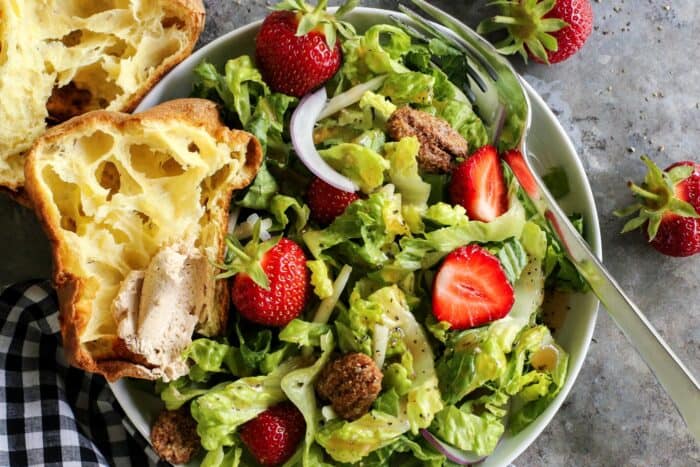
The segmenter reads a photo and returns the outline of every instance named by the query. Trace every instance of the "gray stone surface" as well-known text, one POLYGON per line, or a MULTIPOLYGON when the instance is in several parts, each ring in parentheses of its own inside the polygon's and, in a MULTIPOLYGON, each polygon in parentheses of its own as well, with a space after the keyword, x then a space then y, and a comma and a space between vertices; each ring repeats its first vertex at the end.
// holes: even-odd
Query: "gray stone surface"
MULTIPOLYGON (((648 153, 662 164, 697 157, 700 146, 700 31, 697 1, 691 0, 599 0, 593 3, 597 26, 583 51, 568 62, 550 67, 534 64, 519 67, 529 82, 544 96, 564 125, 579 152, 596 195, 602 227, 606 264, 695 374, 700 374, 700 318, 696 312, 700 296, 700 257, 680 260, 664 258, 646 245, 640 235, 618 236, 622 223, 610 213, 631 201, 624 186, 628 178, 638 179, 644 174, 638 155, 648 153)), ((602 311, 588 358, 576 385, 565 404, 543 435, 514 464, 518 466, 613 466, 700 465, 700 449, 687 433, 670 400, 660 389, 655 380, 607 315, 602 311)), ((0 218, 5 219, 0 234, 0 284, 32 277, 46 277, 50 271, 48 247, 31 214, 0 196, 0 218)), ((271 1, 207 0, 208 20, 202 43, 264 15, 271 1)), ((479 2, 442 0, 434 3, 461 16, 473 27, 486 13, 479 2)), ((395 0, 365 0, 367 6, 396 8, 395 0)))

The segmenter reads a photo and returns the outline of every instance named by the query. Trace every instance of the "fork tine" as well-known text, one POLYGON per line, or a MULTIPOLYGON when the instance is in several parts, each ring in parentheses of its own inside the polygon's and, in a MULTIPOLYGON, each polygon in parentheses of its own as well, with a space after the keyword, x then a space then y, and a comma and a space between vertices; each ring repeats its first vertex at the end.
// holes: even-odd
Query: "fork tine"
MULTIPOLYGON (((399 5, 399 9, 417 24, 421 29, 435 38, 448 42, 449 45, 468 56, 473 57, 473 54, 460 43, 453 38, 441 33, 428 21, 403 5, 399 5)), ((480 74, 468 63, 466 63, 466 70, 471 79, 475 82, 482 92, 487 92, 487 86, 480 74)), ((415 30, 412 26, 405 24, 407 23, 396 18, 402 26, 415 30)), ((418 34, 422 35, 419 31, 418 34)))
POLYGON ((410 35, 417 39, 428 43, 430 39, 407 22, 394 15, 389 15, 390 19, 397 25, 402 28, 410 35))
MULTIPOLYGON (((499 76, 495 69, 488 61, 484 59, 480 52, 456 33, 454 38, 450 38, 456 42, 483 68, 493 81, 499 81, 499 76)), ((413 4, 417 6, 423 13, 434 19, 439 23, 451 30, 456 29, 449 18, 444 18, 442 12, 432 5, 422 0, 411 0, 413 4)))

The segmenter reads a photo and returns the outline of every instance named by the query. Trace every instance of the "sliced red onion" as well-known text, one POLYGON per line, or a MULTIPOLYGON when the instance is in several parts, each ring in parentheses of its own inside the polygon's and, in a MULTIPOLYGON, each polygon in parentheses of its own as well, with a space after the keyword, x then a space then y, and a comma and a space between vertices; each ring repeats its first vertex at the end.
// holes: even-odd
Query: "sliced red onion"
POLYGON ((303 164, 316 176, 337 189, 348 192, 355 192, 360 189, 354 182, 337 172, 324 161, 316 149, 313 138, 314 127, 327 101, 327 93, 324 87, 320 90, 303 98, 292 116, 290 126, 290 133, 294 149, 303 164))
POLYGON ((361 100, 365 93, 369 91, 376 91, 381 87, 386 79, 387 75, 382 75, 360 84, 337 96, 331 99, 318 117, 318 121, 335 114, 341 110, 350 106, 361 100))
POLYGON ((474 465, 483 462, 486 458, 486 456, 479 456, 472 452, 459 449, 451 445, 446 443, 439 439, 426 429, 421 429, 421 434, 431 445, 448 459, 451 461, 460 465, 474 465))

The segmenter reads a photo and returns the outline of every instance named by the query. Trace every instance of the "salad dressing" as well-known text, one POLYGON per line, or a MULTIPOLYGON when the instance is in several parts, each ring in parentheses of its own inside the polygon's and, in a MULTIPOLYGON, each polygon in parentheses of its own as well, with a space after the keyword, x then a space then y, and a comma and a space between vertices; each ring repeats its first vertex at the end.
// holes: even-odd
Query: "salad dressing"
POLYGON ((571 308, 569 295, 559 291, 551 291, 546 294, 542 307, 543 310, 542 317, 544 324, 554 332, 558 332, 562 327, 571 308))

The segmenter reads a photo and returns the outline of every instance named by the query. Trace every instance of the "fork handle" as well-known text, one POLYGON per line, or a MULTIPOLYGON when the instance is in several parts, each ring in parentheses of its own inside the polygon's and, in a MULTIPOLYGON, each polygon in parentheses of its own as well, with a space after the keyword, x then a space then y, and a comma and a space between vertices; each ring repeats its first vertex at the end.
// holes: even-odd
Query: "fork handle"
POLYGON ((642 312, 625 293, 609 272, 592 252, 585 241, 559 207, 540 179, 535 176, 543 202, 538 203, 561 241, 575 267, 587 281, 610 315, 646 363, 672 400, 694 438, 700 443, 700 387, 696 379, 654 328, 642 312))

